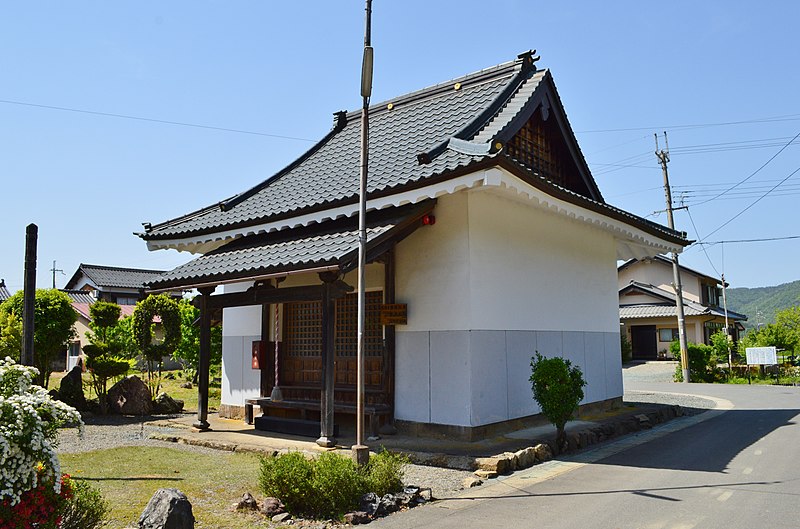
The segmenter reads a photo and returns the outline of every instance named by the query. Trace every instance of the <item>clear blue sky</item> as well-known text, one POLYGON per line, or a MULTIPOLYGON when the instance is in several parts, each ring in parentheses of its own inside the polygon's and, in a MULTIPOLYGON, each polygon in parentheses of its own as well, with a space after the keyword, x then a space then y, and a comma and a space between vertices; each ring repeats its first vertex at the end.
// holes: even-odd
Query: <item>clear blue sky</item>
MULTIPOLYGON (((4 2, 0 26, 0 179, 2 217, 0 273, 12 291, 22 288, 25 226, 32 221, 40 226, 38 286, 50 286, 52 260, 67 274, 56 277, 61 288, 80 263, 168 269, 193 257, 172 251, 149 252, 133 233, 145 222, 158 222, 218 201, 254 185, 294 159, 331 128, 333 111, 358 108, 364 6, 362 1, 255 2, 141 1, 90 1, 4 2), (221 131, 28 106, 18 102, 257 132, 271 136, 221 131)), ((654 155, 653 132, 668 131, 672 155, 669 170, 677 201, 683 190, 699 235, 684 210, 676 212, 676 226, 694 238, 715 241, 800 235, 797 217, 800 172, 717 233, 710 233, 800 166, 800 140, 790 145, 748 182, 719 199, 699 204, 749 176, 800 132, 800 112, 797 26, 800 4, 794 2, 682 1, 668 2, 396 1, 374 0, 373 33, 376 60, 373 103, 515 58, 519 52, 533 48, 541 54, 540 66, 550 68, 579 142, 607 202, 643 216, 664 208, 661 174, 654 155)), ((799 279, 800 239, 709 247, 708 258, 733 286, 773 285, 799 279)), ((681 262, 715 276, 715 271, 700 248, 689 248, 681 262)))

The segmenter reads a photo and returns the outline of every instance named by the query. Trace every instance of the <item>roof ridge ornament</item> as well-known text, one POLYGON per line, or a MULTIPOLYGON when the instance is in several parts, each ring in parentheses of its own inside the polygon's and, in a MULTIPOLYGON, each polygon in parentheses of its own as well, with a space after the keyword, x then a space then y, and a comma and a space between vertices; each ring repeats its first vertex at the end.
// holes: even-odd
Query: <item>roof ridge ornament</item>
POLYGON ((540 60, 540 56, 536 55, 536 49, 531 49, 518 55, 518 59, 522 60, 523 69, 527 69, 532 68, 535 72, 536 68, 535 63, 540 60))
POLYGON ((343 129, 347 125, 348 121, 347 116, 347 111, 343 110, 339 110, 341 111, 334 112, 334 130, 339 131, 343 129))

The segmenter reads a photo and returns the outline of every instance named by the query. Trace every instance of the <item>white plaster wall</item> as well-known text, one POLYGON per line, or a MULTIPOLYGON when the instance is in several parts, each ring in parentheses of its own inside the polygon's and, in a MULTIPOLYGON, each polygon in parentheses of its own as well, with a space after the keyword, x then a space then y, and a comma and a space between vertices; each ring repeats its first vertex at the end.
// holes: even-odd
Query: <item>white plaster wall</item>
MULTIPOLYGON (((254 370, 251 366, 251 342, 261 339, 261 305, 251 307, 239 307, 223 309, 223 327, 222 331, 223 339, 221 403, 225 404, 243 406, 245 398, 260 396, 260 370, 254 370)), ((252 282, 224 285, 224 293, 241 292, 252 286, 252 282)))
POLYGON ((663 303, 667 302, 663 299, 656 298, 650 295, 629 293, 630 294, 620 295, 619 300, 620 305, 646 304, 649 303, 663 303))
POLYGON ((397 327, 397 331, 466 330, 470 328, 470 321, 468 203, 467 192, 440 197, 434 212, 437 222, 431 226, 423 226, 398 244, 396 255, 396 302, 408 304, 408 325, 397 327))
POLYGON ((614 238, 608 233, 501 196, 493 192, 467 191, 440 198, 435 209, 436 225, 421 228, 397 246, 397 299, 408 304, 409 324, 397 327, 396 387, 396 419, 464 426, 479 426, 539 413, 529 383, 531 357, 537 350, 545 356, 563 356, 581 368, 588 383, 584 403, 600 401, 622 396, 616 251, 614 238))
POLYGON ((616 244, 611 234, 581 223, 527 205, 492 192, 469 192, 469 248, 471 304, 470 328, 476 329, 619 331, 616 255, 616 244))

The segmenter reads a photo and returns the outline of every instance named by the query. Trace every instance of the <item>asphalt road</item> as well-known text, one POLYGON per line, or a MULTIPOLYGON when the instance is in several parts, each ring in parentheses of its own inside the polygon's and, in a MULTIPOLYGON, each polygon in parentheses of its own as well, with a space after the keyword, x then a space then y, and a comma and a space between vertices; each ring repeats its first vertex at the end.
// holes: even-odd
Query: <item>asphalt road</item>
POLYGON ((379 528, 555 528, 623 528, 668 529, 712 528, 800 528, 798 509, 800 498, 800 428, 800 388, 779 387, 627 382, 626 390, 698 394, 716 400, 718 408, 693 417, 684 418, 575 456, 543 464, 467 491, 460 496, 375 521, 369 526, 379 528))

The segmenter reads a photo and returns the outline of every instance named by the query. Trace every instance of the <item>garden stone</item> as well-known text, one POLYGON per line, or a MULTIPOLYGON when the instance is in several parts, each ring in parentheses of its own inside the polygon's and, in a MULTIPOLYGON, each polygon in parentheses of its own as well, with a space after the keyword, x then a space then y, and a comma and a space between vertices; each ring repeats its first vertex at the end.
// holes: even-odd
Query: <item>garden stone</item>
POLYGON ((367 513, 362 511, 354 511, 344 515, 344 522, 353 525, 359 525, 366 524, 370 523, 371 519, 367 513))
POLYGON ((59 391, 59 399, 63 402, 75 408, 80 411, 86 410, 87 406, 87 402, 84 395, 81 375, 82 373, 81 367, 76 365, 70 371, 60 382, 59 391))
POLYGON ((183 383, 178 386, 183 389, 192 389, 193 387, 192 382, 188 381, 183 383))
POLYGON ((282 513, 276 515, 271 518, 271 522, 272 521, 276 523, 281 523, 291 519, 291 514, 287 513, 282 513))
POLYGON ((258 510, 258 502, 249 492, 245 492, 239 502, 233 505, 235 510, 258 510))
POLYGON ((365 512, 370 516, 375 516, 379 508, 380 502, 380 498, 374 493, 370 492, 365 494, 361 497, 360 504, 360 509, 365 512))
POLYGON ((277 498, 269 497, 265 498, 261 506, 261 513, 271 518, 276 515, 286 513, 285 505, 277 498))
POLYGON ((161 414, 178 414, 182 412, 185 403, 181 400, 174 399, 166 393, 160 393, 153 402, 154 410, 155 412, 161 414))
POLYGON ((186 496, 177 489, 170 489, 164 488, 156 491, 144 510, 138 522, 139 529, 193 529, 195 520, 192 511, 192 507, 186 496))
POLYGON ((551 460, 553 457, 552 451, 548 445, 544 443, 540 443, 534 447, 537 461, 543 462, 551 460))
POLYGON ((152 410, 152 403, 149 389, 145 383, 136 375, 131 375, 121 380, 109 389, 108 396, 109 408, 114 413, 129 415, 149 415, 152 410))
POLYGON ((380 499, 378 511, 387 514, 395 512, 399 510, 400 504, 400 500, 394 495, 390 494, 386 494, 380 499))
POLYGON ((479 486, 483 484, 483 480, 477 477, 469 476, 464 479, 461 486, 465 489, 468 489, 479 486))

